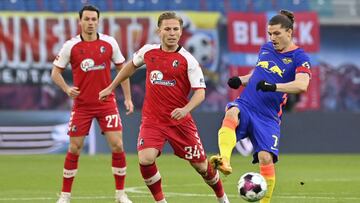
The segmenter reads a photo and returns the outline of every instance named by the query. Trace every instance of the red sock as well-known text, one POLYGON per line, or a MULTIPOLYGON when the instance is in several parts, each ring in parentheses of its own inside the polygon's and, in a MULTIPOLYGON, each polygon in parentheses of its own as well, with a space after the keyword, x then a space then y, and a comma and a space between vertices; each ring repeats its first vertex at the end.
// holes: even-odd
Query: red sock
POLYGON ((156 201, 159 201, 164 199, 164 196, 162 191, 161 182, 161 176, 157 168, 155 163, 152 163, 154 164, 143 166, 145 165, 138 164, 140 165, 140 169, 142 176, 144 179, 145 183, 151 192, 153 196, 156 201))
POLYGON ((223 197, 224 193, 224 190, 222 185, 222 181, 220 180, 218 171, 213 169, 210 164, 211 163, 208 163, 207 172, 205 176, 203 176, 203 178, 208 185, 213 189, 217 197, 219 198, 223 197))
POLYGON ((119 153, 113 152, 112 155, 112 170, 114 175, 115 181, 116 190, 123 190, 124 188, 125 179, 126 173, 126 161, 125 152, 121 152, 119 153))
POLYGON ((64 164, 63 175, 63 181, 62 192, 66 192, 71 193, 72 184, 77 171, 78 165, 78 161, 79 155, 73 154, 71 152, 67 152, 64 164))

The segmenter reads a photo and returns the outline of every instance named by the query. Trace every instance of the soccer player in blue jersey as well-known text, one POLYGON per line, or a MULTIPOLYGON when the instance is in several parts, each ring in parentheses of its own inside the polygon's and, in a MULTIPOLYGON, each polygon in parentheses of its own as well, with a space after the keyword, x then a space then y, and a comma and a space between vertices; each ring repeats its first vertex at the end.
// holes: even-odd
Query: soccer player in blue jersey
POLYGON ((268 191, 266 195, 259 203, 269 203, 271 198, 275 183, 275 169, 274 164, 278 159, 278 155, 280 135, 280 128, 282 109, 286 102, 288 93, 301 93, 307 91, 311 75, 309 58, 302 48, 297 47, 292 40, 294 19, 294 14, 288 11, 281 10, 280 13, 271 18, 268 24, 268 33, 270 37, 270 41, 263 45, 260 50, 256 66, 250 74, 242 76, 233 77, 229 79, 228 84, 231 88, 238 89, 241 85, 246 87, 240 96, 233 101, 227 104, 226 111, 221 127, 218 133, 218 138, 220 154, 209 158, 212 165, 226 175, 231 174, 232 170, 230 163, 230 159, 232 151, 237 141, 245 137, 249 137, 254 147, 253 163, 259 163, 260 170, 260 174, 264 176, 268 185, 268 191))

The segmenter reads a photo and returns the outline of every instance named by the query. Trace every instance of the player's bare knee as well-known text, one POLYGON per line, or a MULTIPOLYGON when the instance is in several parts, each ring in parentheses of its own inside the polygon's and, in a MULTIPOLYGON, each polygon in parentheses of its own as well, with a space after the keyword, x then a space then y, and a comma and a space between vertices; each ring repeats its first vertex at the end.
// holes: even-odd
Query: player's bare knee
POLYGON ((111 148, 112 152, 118 152, 116 153, 122 152, 124 151, 123 146, 123 142, 121 141, 119 141, 115 143, 111 143, 111 148))
POLYGON ((69 152, 71 152, 73 154, 79 155, 81 152, 83 146, 81 144, 75 143, 70 143, 69 146, 69 152))
POLYGON ((144 155, 140 156, 139 154, 139 163, 142 165, 150 165, 154 163, 156 159, 156 157, 148 156, 149 155, 144 155))
POLYGON ((198 163, 194 162, 190 162, 190 163, 193 167, 200 175, 205 176, 207 172, 207 169, 208 165, 206 161, 198 163))
POLYGON ((233 107, 229 109, 228 109, 225 114, 225 118, 228 118, 234 120, 238 120, 238 116, 240 112, 238 108, 233 107))
POLYGON ((258 154, 259 163, 263 165, 267 165, 273 163, 273 158, 271 154, 271 153, 264 151, 260 151, 258 154))

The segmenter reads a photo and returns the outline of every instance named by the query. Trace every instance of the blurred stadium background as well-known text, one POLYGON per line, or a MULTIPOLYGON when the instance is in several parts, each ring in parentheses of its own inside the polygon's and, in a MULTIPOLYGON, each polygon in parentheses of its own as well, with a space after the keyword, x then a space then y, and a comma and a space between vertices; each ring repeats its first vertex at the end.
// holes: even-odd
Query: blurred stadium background
MULTIPOLYGON (((203 66, 207 84, 206 100, 193 114, 197 123, 207 153, 217 153, 217 133, 223 114, 225 104, 238 95, 239 91, 230 90, 225 83, 231 75, 246 73, 254 66, 259 46, 267 40, 266 31, 266 21, 280 9, 287 9, 296 13, 295 37, 296 43, 302 47, 310 54, 313 74, 310 89, 305 95, 290 95, 282 125, 281 153, 288 154, 310 154, 353 154, 354 160, 359 160, 360 146, 360 64, 359 60, 360 34, 360 0, 354 0, 115 0, 0 0, 0 153, 1 157, 0 168, 7 168, 5 163, 12 158, 7 154, 31 154, 34 160, 42 158, 33 154, 62 153, 66 151, 68 140, 66 130, 72 101, 58 88, 52 82, 50 76, 52 61, 65 41, 78 33, 77 20, 78 16, 77 11, 87 4, 96 5, 101 11, 99 31, 115 37, 125 57, 129 59, 136 50, 146 43, 158 43, 155 32, 157 16, 163 10, 177 10, 185 20, 184 31, 181 44, 191 52, 203 66)), ((140 113, 144 95, 144 69, 140 69, 131 79, 133 99, 136 106, 135 115, 127 116, 121 111, 124 128, 124 141, 126 150, 130 154, 136 152, 136 141, 140 120, 140 113)), ((99 131, 98 125, 94 123, 84 151, 89 154, 108 153, 107 146, 99 131)), ((123 108, 123 96, 119 87, 117 94, 119 108, 123 108)), ((69 67, 65 73, 66 80, 71 84, 71 73, 69 67)), ((59 175, 63 159, 62 154, 58 165, 59 175)), ((360 201, 359 197, 349 200, 336 202, 360 201)), ((327 158, 318 158, 319 162, 334 156, 323 155, 327 158)), ((298 202, 317 202, 316 198, 298 202)), ((0 177, 0 197, 3 184, 0 177)), ((164 150, 171 153, 169 146, 164 150)), ((7 174, 11 171, 5 170, 2 174, 7 174)), ((328 198, 322 202, 331 202, 328 198)), ((295 202, 290 199, 283 202, 295 202)), ((12 197, 10 192, 7 197, 12 197)))

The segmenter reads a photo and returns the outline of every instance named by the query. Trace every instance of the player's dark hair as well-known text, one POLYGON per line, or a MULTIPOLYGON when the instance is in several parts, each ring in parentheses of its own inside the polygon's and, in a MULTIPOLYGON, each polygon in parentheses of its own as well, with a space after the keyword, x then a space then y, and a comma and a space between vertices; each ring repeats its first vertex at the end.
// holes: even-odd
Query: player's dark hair
POLYGON ((280 10, 279 14, 271 18, 269 22, 269 25, 274 25, 281 24, 281 28, 284 28, 288 30, 288 29, 292 29, 293 31, 294 17, 294 16, 292 12, 285 10, 280 10))
POLYGON ((160 27, 162 23, 163 20, 174 19, 178 20, 180 24, 181 27, 183 27, 183 21, 181 17, 177 16, 175 12, 171 12, 167 11, 169 12, 165 12, 160 15, 158 19, 158 27, 160 27))
POLYGON ((81 20, 84 11, 93 11, 97 12, 97 16, 99 20, 100 13, 99 9, 96 7, 92 5, 85 5, 79 12, 79 16, 81 20))

